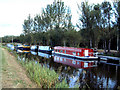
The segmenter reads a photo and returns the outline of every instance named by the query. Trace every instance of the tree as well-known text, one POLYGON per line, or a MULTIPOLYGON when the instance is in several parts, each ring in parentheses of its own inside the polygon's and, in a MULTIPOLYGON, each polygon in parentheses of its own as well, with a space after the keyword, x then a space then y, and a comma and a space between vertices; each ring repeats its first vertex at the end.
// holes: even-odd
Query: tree
POLYGON ((98 49, 98 44, 100 40, 100 36, 101 38, 100 33, 100 32, 102 24, 101 19, 102 14, 101 13, 101 8, 100 4, 96 4, 98 5, 92 5, 93 9, 91 14, 93 14, 91 16, 93 17, 93 21, 91 21, 95 23, 92 23, 93 33, 94 33, 93 36, 93 43, 94 47, 97 47, 98 49))
POLYGON ((120 1, 118 0, 119 1, 112 3, 114 4, 115 12, 115 16, 118 28, 118 36, 117 34, 118 38, 118 45, 117 43, 119 54, 120 52, 120 1))
POLYGON ((66 43, 67 46, 74 47, 80 47, 81 37, 79 32, 73 29, 71 30, 65 31, 64 34, 64 39, 66 43))
POLYGON ((102 16, 103 22, 103 26, 104 30, 103 28, 104 32, 102 32, 106 34, 104 34, 105 44, 105 53, 106 51, 106 43, 108 39, 108 52, 110 52, 110 49, 111 45, 110 47, 111 43, 111 38, 113 38, 113 34, 114 30, 113 32, 114 29, 110 29, 112 28, 113 21, 112 20, 112 15, 113 15, 112 11, 112 7, 110 3, 111 2, 103 2, 101 6, 102 12, 102 14, 103 18, 102 16))
MULTIPOLYGON (((82 26, 83 30, 87 31, 83 33, 86 34, 84 38, 86 38, 87 41, 90 41, 90 45, 88 46, 92 47, 92 39, 91 35, 92 33, 91 26, 90 22, 91 24, 91 19, 92 19, 90 15, 91 11, 91 6, 88 5, 88 2, 82 2, 81 5, 81 7, 78 5, 79 10, 82 12, 82 16, 81 14, 79 20, 82 24, 82 26)), ((79 28, 81 26, 79 22, 77 25, 79 28)))
POLYGON ((26 40, 27 44, 29 44, 33 42, 33 38, 32 34, 33 30, 33 20, 30 15, 30 13, 27 20, 24 20, 23 29, 23 31, 26 36, 26 40))
POLYGON ((72 26, 71 21, 71 16, 72 18, 70 8, 64 5, 64 2, 62 2, 58 0, 59 1, 54 1, 53 4, 49 5, 47 5, 47 8, 43 9, 42 14, 42 18, 44 22, 45 28, 46 31, 51 30, 57 27, 58 28, 64 28, 72 26))
POLYGON ((73 29, 73 26, 71 22, 71 16, 72 18, 70 8, 64 5, 64 2, 62 2, 58 0, 56 3, 56 1, 52 4, 51 5, 47 5, 47 8, 43 9, 42 16, 42 18, 44 22, 44 29, 46 33, 47 31, 47 42, 48 42, 53 46, 57 45, 61 45, 65 42, 62 42, 64 34, 61 34, 65 31, 63 30, 69 30, 73 29))
POLYGON ((81 28, 81 34, 83 38, 85 41, 85 45, 89 46, 90 48, 95 47, 99 46, 98 45, 99 40, 100 38, 99 34, 101 25, 101 12, 99 3, 98 5, 88 5, 88 2, 82 2, 81 5, 81 7, 78 5, 79 10, 82 11, 82 16, 80 13, 80 17, 79 19, 80 23, 77 23, 77 26, 81 28))
POLYGON ((34 22, 33 20, 34 24, 34 26, 33 31, 38 32, 42 32, 44 29, 44 21, 43 21, 41 16, 40 15, 36 15, 34 18, 34 22))
POLYGON ((30 13, 27 20, 24 20, 23 29, 24 34, 28 34, 32 33, 33 27, 33 20, 30 15, 30 13))

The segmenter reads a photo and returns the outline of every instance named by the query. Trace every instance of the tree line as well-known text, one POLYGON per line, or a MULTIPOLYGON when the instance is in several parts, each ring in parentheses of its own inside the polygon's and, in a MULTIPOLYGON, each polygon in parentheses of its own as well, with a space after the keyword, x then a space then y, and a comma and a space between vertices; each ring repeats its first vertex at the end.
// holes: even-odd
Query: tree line
MULTIPOLYGON (((47 7, 42 9, 42 13, 37 15, 33 17, 31 17, 30 13, 29 16, 24 20, 23 27, 23 32, 20 36, 14 37, 14 39, 13 41, 22 43, 31 44, 45 45, 56 46, 62 46, 77 47, 100 48, 105 50, 106 53, 107 48, 109 53, 111 49, 120 49, 120 1, 111 3, 107 1, 103 2, 100 4, 95 4, 91 5, 87 2, 82 2, 80 5, 78 2, 77 6, 78 6, 79 22, 74 26, 71 21, 72 17, 71 11, 69 7, 64 5, 64 2, 57 0, 59 1, 54 1, 53 4, 51 4, 47 5, 47 7), (76 31, 76 27, 78 28, 76 31)), ((6 35, 3 39, 3 42, 9 42, 7 38, 9 37, 7 36, 6 35)))

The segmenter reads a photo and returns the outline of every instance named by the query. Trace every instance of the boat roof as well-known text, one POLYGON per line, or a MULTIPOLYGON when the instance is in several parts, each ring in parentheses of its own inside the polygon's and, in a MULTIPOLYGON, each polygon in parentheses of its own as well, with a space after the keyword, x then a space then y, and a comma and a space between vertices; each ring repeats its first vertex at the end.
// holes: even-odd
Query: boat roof
POLYGON ((84 49, 88 50, 92 50, 93 49, 85 48, 79 48, 69 47, 65 47, 58 46, 54 47, 54 49, 67 50, 75 51, 86 50, 84 49))
POLYGON ((18 47, 31 47, 28 45, 18 45, 18 47))

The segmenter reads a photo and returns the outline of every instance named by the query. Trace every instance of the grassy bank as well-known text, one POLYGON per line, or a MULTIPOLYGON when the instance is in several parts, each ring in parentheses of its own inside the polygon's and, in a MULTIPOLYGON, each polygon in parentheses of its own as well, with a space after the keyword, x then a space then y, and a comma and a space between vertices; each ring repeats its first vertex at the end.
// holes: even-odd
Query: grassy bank
MULTIPOLYGON (((69 88, 69 87, 65 80, 64 80, 61 82, 58 80, 59 74, 57 74, 54 70, 50 70, 50 69, 46 67, 42 67, 39 63, 35 63, 35 61, 30 60, 26 59, 26 60, 18 60, 25 69, 27 72, 28 77, 33 81, 36 83, 37 83, 37 85, 41 88, 69 88)), ((18 54, 14 51, 13 51, 10 49, 6 47, 3 47, 6 49, 11 53, 17 57, 19 59, 18 56, 18 54)))
POLYGON ((59 82, 58 78, 59 76, 54 70, 50 70, 50 69, 46 67, 42 67, 39 63, 34 63, 36 62, 32 61, 25 60, 25 63, 22 59, 21 62, 21 63, 25 68, 28 73, 28 74, 31 79, 32 80, 37 83, 38 86, 42 88, 68 88, 69 87, 65 81, 64 79, 62 82, 59 82))

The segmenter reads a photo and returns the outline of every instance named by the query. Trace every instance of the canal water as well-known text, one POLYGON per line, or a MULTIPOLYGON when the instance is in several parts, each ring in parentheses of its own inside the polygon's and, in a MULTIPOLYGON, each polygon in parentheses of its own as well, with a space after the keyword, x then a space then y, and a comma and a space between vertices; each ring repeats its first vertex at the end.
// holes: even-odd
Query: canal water
POLYGON ((120 87, 120 67, 113 66, 104 64, 97 64, 97 61, 92 61, 94 60, 89 61, 79 60, 71 58, 48 54, 39 52, 38 53, 36 52, 31 51, 31 53, 25 54, 19 54, 19 59, 24 60, 27 58, 30 60, 34 60, 35 62, 39 62, 41 65, 49 68, 55 70, 58 74, 59 72, 59 80, 61 81, 65 79, 68 84, 70 88, 76 87, 85 88, 112 88, 116 89, 116 88, 120 87))

